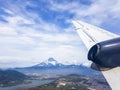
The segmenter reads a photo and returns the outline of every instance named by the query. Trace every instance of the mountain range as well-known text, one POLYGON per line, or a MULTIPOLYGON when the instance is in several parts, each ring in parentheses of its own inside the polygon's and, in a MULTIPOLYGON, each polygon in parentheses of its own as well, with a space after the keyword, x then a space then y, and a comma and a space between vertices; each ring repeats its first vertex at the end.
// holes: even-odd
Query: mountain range
POLYGON ((72 64, 68 65, 63 64, 58 62, 58 61, 53 58, 49 58, 49 59, 40 63, 29 67, 20 68, 16 68, 14 69, 25 74, 31 74, 35 73, 33 74, 48 75, 67 75, 72 74, 87 75, 101 75, 100 72, 93 70, 89 67, 84 66, 83 64, 79 65, 72 64))

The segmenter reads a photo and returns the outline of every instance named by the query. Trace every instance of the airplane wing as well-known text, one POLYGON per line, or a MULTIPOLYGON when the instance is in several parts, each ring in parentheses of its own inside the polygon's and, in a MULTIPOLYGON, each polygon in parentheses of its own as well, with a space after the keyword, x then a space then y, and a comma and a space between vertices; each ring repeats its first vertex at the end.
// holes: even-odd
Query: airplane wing
MULTIPOLYGON (((94 45, 97 43, 111 39, 119 37, 119 35, 115 34, 112 33, 100 28, 89 24, 81 21, 73 21, 73 23, 75 27, 75 29, 78 33, 80 37, 84 43, 88 50, 94 45)), ((120 67, 118 67, 105 71, 101 71, 109 84, 111 86, 112 90, 119 90, 120 86, 119 81, 120 83, 120 67)))

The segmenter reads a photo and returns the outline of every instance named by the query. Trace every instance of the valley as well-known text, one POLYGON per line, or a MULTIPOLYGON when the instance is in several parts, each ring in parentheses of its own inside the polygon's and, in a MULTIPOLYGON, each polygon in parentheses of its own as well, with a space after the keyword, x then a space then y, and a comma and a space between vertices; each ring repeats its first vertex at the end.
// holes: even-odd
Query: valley
POLYGON ((33 88, 27 89, 30 90, 111 90, 111 89, 103 77, 95 76, 97 77, 88 76, 78 75, 72 74, 70 75, 61 77, 52 82, 48 84, 43 85, 33 88))
POLYGON ((76 64, 69 65, 65 65, 61 63, 59 63, 53 58, 49 58, 48 60, 40 63, 39 64, 28 67, 18 68, 14 68, 6 70, 1 70, 1 76, 0 90, 111 90, 105 79, 103 78, 102 74, 98 71, 93 70, 89 67, 87 67, 81 64, 82 65, 74 65, 76 64), (3 73, 5 72, 10 72, 8 73, 3 73), (101 89, 98 89, 99 88, 101 89))

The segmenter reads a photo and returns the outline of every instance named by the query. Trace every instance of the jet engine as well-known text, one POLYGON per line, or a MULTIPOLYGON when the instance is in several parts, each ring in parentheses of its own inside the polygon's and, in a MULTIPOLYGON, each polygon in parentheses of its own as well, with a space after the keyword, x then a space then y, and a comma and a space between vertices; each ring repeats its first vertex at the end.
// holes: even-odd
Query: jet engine
POLYGON ((120 38, 117 38, 113 39, 105 41, 98 43, 91 47, 91 48, 88 53, 88 59, 92 61, 97 65, 101 67, 108 68, 113 68, 119 66, 120 66, 120 38))

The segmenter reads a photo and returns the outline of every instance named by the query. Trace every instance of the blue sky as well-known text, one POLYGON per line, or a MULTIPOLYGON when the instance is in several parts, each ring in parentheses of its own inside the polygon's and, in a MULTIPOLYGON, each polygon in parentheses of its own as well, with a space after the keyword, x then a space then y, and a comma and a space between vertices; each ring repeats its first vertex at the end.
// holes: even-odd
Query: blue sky
POLYGON ((112 1, 106 0, 0 0, 0 51, 1 49, 0 56, 0 66, 1 68, 12 67, 17 67, 28 66, 36 64, 51 57, 53 57, 60 62, 64 63, 65 64, 71 64, 73 63, 78 64, 83 63, 87 61, 86 56, 86 49, 83 44, 79 37, 75 31, 73 26, 71 22, 73 20, 81 20, 91 24, 95 25, 112 32, 118 34, 120 33, 120 24, 119 26, 120 20, 120 10, 119 5, 120 7, 120 1, 118 0, 110 0, 112 1))

